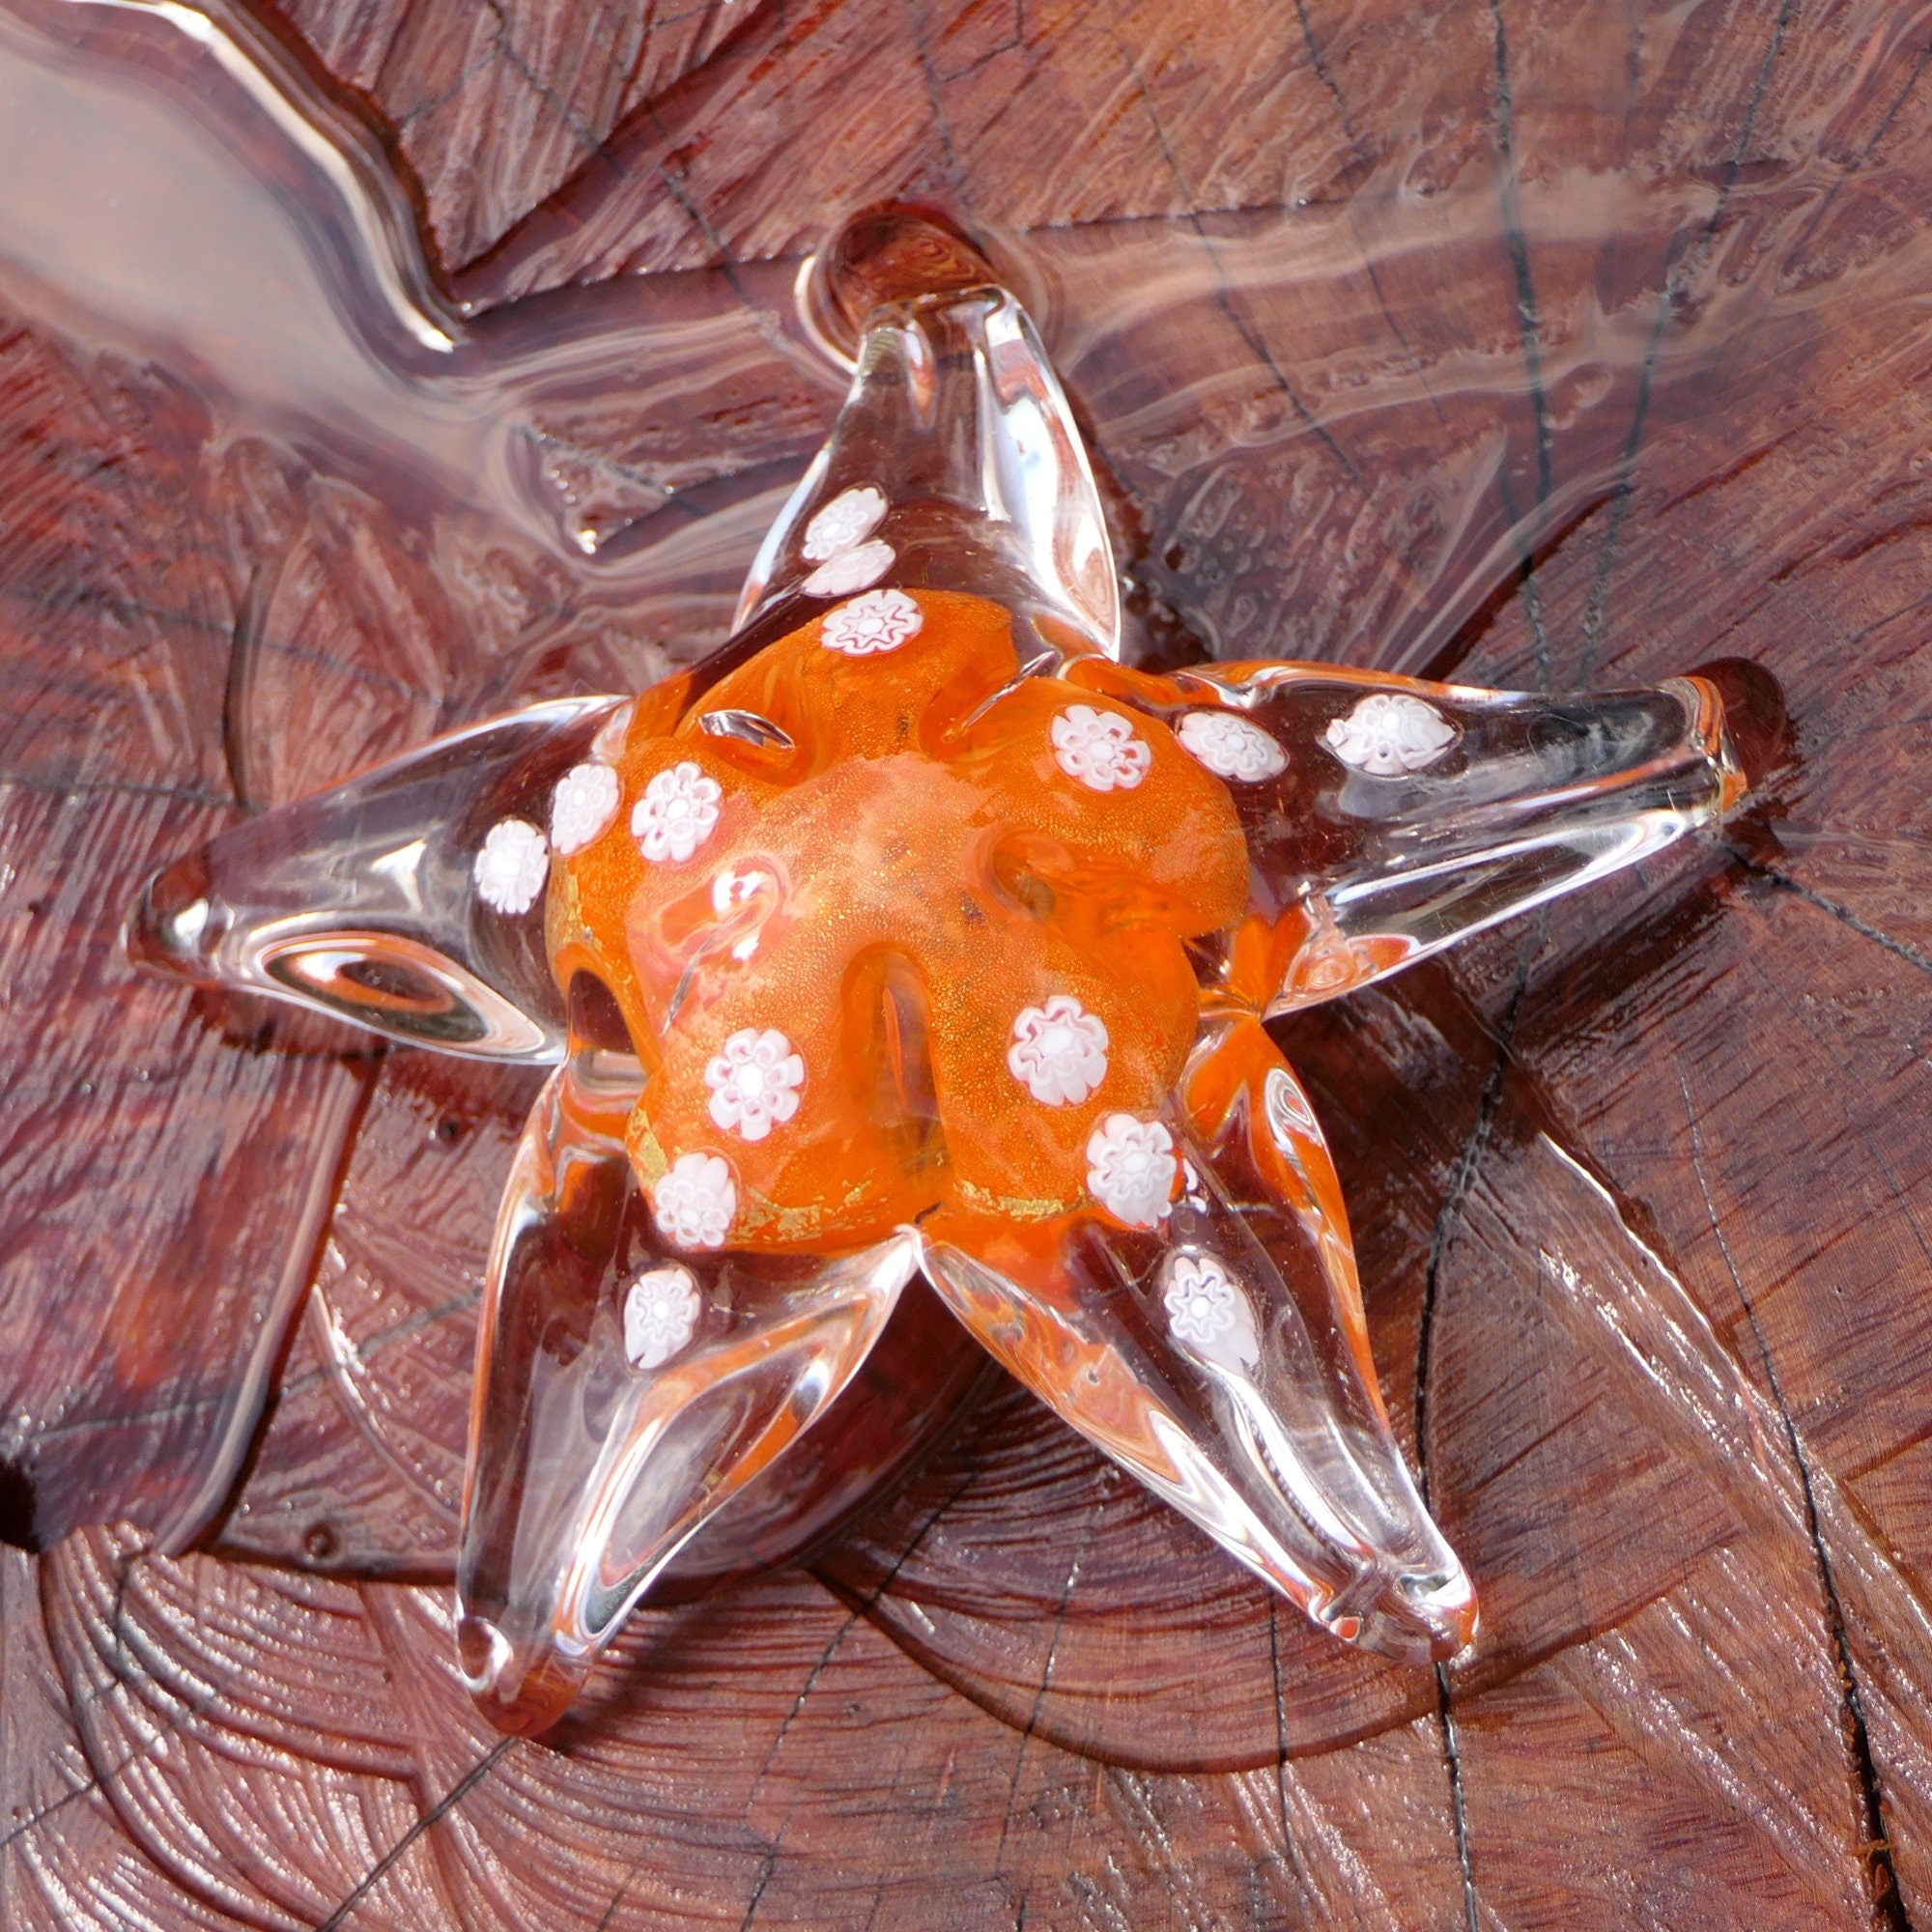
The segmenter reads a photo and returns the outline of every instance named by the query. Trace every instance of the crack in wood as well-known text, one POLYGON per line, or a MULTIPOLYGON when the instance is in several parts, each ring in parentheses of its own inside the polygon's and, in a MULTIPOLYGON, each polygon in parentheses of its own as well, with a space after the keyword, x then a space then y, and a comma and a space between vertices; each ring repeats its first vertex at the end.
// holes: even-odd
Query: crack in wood
POLYGON ((1739 137, 1728 158, 1716 202, 1700 237, 1668 266, 1639 373, 1631 424, 1610 496, 1610 510, 1582 621, 1583 647, 1578 662, 1578 682, 1588 682, 1607 623, 1608 586, 1613 559, 1627 514, 1653 391, 1656 365, 1668 322, 1690 273, 1706 258, 1726 212, 1753 130, 1761 102, 1798 0, 1782 0, 1768 45, 1760 63, 1739 137))
POLYGON ((1438 1663, 1435 1668, 1437 1690, 1436 1718, 1440 1734, 1451 1801, 1453 1833, 1461 1882, 1465 1932, 1481 1932, 1480 1897, 1473 1869, 1471 1839, 1467 1818, 1464 1783, 1452 1699, 1452 1690, 1446 1665, 1438 1663))
POLYGON ((1875 1932, 1914 1932, 1898 1883, 1887 1829, 1882 1787, 1869 1738, 1843 1608, 1817 1507, 1814 1471, 1781 1385, 1774 1356, 1718 1215, 1703 1166, 1700 1130, 1685 1075, 1679 1070, 1679 1084, 1690 1134, 1691 1164, 1710 1225, 1754 1341, 1773 1402, 1776 1407, 1799 1482, 1805 1531, 1822 1592, 1840 1690, 1842 1725, 1849 1769, 1858 1794, 1865 1838, 1862 1851, 1875 1932))
MULTIPOLYGON (((760 1786, 769 1773, 787 1733, 826 1667, 861 1617, 867 1617, 929 1533, 975 1482, 979 1472, 971 1468, 958 1484, 931 1512, 860 1605, 852 1607, 817 1661, 781 1723, 747 1800, 745 1810, 747 1817, 760 1786)), ((839 1601, 850 1603, 844 1592, 813 1569, 810 1574, 839 1601)))
MULTIPOLYGON (((179 1737, 190 1722, 209 1714, 248 1677, 252 1664, 245 1657, 193 1697, 181 1696, 141 1665, 128 1634, 126 1601, 132 1567, 154 1553, 143 1548, 117 1550, 111 1605, 103 1625, 110 1648, 97 1652, 112 1672, 109 1681, 74 1694, 63 1670, 71 1716, 77 1719, 116 1694, 127 1695, 144 1685, 156 1687, 176 1707, 174 1714, 159 1720, 138 1746, 104 1768, 99 1766, 76 1724, 76 1740, 89 1767, 86 1779, 0 1833, 0 1853, 76 1801, 98 1792, 111 1806, 113 1782, 179 1737)), ((44 1619, 50 1573, 43 1566, 39 1582, 44 1619)))
POLYGON ((1264 367, 1302 423, 1339 462, 1357 492, 1366 497, 1369 489, 1355 463, 1324 424, 1321 422, 1281 367, 1272 351, 1235 299, 1234 286, 1214 239, 1195 202, 1190 184, 1186 181, 1136 58, 1118 34, 1109 29, 1109 37, 1139 96, 1157 147, 1183 204, 1183 216, 1204 245, 1215 273, 1217 305, 1252 354, 1264 367))
POLYGON ((507 1736, 500 1739, 430 1809, 413 1822, 391 1848, 384 1854, 336 1907, 317 1927, 315 1932, 337 1932, 361 1901, 427 1832, 448 1815, 495 1768, 510 1748, 524 1740, 507 1736))
MULTIPOLYGON (((1511 996, 1497 1033, 1495 1055, 1478 1103, 1477 1115, 1452 1174, 1450 1186, 1433 1231, 1418 1328, 1414 1421, 1417 1482, 1426 1508, 1431 1502, 1427 1441, 1429 1391, 1440 1268, 1451 1228, 1473 1182, 1500 1108, 1511 1049, 1527 992, 1531 962, 1542 942, 1547 917, 1541 914, 1520 945, 1511 996)), ((1480 1932, 1478 1899, 1451 1680, 1446 1665, 1438 1663, 1435 1671, 1437 1693, 1436 1715, 1443 1742, 1444 1768, 1449 1782, 1456 1851, 1461 1874, 1467 1932, 1480 1932)))
POLYGON ((748 1904, 740 1922, 739 1932, 749 1932, 754 1918, 764 1892, 776 1868, 780 1848, 775 1844, 765 1854, 748 1904))
MULTIPOLYGON (((1005 1854, 1027 1758, 1051 1684, 1067 1610, 1092 1540, 1094 1519, 1090 1514, 1083 1529, 1083 1539, 1073 1554, 1058 1604, 1054 1625, 1036 1695, 1015 1754, 1013 1770, 994 1861, 996 1868, 1004 1865, 1005 1854)), ((1016 1925, 1023 1925, 1031 1884, 1019 1900, 1016 1925)))
POLYGON ((1501 159, 1500 194, 1505 243, 1514 278, 1526 378, 1535 423, 1538 481, 1537 508, 1546 507, 1553 489, 1553 437, 1542 361, 1542 326, 1526 234, 1522 221, 1515 142, 1515 106, 1501 0, 1489 0, 1494 49, 1498 146, 1501 159))
MULTIPOLYGON (((1489 0, 1494 53, 1497 144, 1500 163, 1498 191, 1504 240, 1515 286, 1515 301, 1535 434, 1537 479, 1535 510, 1539 526, 1553 494, 1553 436, 1542 360, 1542 323, 1520 204, 1515 143, 1515 109, 1506 35, 1500 0, 1489 0)), ((1505 469, 1497 474, 1497 486, 1510 525, 1518 533, 1518 587, 1531 632, 1541 689, 1548 692, 1552 682, 1552 657, 1535 572, 1538 529, 1524 530, 1505 469)))
POLYGON ((1922 973, 1932 974, 1932 958, 1918 948, 1881 929, 1851 909, 1779 868, 1763 862, 1742 847, 1720 838, 1716 842, 1747 873, 1823 912, 1922 973))
POLYGON ((939 88, 926 37, 924 21, 917 0, 904 0, 904 10, 922 77, 923 90, 939 137, 951 185, 970 217, 973 206, 969 173, 962 164, 953 141, 950 121, 939 96, 939 88))

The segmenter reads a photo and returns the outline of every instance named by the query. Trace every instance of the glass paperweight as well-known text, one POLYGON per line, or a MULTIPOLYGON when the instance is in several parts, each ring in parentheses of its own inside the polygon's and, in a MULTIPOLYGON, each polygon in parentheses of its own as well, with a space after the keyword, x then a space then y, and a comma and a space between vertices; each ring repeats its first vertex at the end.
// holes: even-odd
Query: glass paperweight
POLYGON ((851 1443, 873 1473, 894 1463, 844 1397, 918 1275, 1005 1370, 1335 1637, 1413 1662, 1448 1659, 1471 1639, 1477 1598, 1405 1467, 1376 1383, 1345 1205, 1317 1114, 1264 1022, 1375 981, 1458 940, 1635 862, 1736 807, 1770 739, 1774 696, 1737 666, 1610 696, 1531 696, 1292 662, 1216 664, 1154 674, 1121 663, 1120 574, 1081 436, 1032 322, 975 243, 936 212, 896 205, 851 219, 811 264, 802 292, 818 335, 855 370, 842 413, 756 554, 729 640, 704 664, 643 691, 542 704, 466 731, 229 832, 152 880, 128 926, 136 958, 192 980, 293 1001, 413 1046, 552 1065, 504 1189, 481 1321, 458 1576, 462 1669, 481 1708, 507 1732, 547 1728, 640 1596, 680 1572, 729 1569, 709 1539, 770 1558, 818 1534, 853 1494, 851 1443))

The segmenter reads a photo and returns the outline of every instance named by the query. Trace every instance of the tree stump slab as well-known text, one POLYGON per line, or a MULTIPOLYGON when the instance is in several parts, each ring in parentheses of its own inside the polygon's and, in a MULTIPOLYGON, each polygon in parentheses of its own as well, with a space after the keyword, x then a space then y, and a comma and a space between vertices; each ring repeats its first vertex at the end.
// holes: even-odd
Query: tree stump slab
POLYGON ((663 12, 587 0, 309 0, 213 15, 202 37, 134 8, 9 0, 0 15, 0 1902, 10 1928, 1355 1928, 1406 1932, 1932 1926, 1932 25, 1875 0, 1581 11, 1539 0, 1282 7, 741 0, 663 12), (1792 747, 1761 799, 1720 833, 1277 1031, 1337 1148, 1389 1407, 1485 1605, 1480 1642, 1439 1674, 1349 1653, 1315 1633, 1008 1382, 808 1564, 638 1616, 558 1734, 506 1742, 478 1721, 452 1668, 448 1582, 484 1245, 532 1079, 394 1050, 133 976, 116 930, 144 874, 228 822, 529 697, 639 685, 716 643, 760 531, 831 419, 842 386, 791 310, 798 260, 856 203, 936 195, 987 233, 1036 311, 1095 449, 1145 661, 1293 655, 1543 690, 1649 682, 1721 657, 1761 664, 1784 690, 1792 747))

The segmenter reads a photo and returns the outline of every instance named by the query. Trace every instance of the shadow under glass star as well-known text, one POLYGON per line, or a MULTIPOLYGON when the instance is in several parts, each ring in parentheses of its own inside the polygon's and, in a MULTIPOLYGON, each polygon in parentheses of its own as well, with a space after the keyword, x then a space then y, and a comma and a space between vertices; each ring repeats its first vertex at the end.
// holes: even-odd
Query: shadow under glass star
POLYGON ((932 212, 900 206, 855 216, 818 256, 803 290, 825 340, 856 368, 839 420, 760 548, 728 641, 708 661, 638 696, 552 701, 481 725, 236 829, 154 879, 129 923, 135 957, 198 981, 275 994, 420 1046, 554 1065, 502 1197, 481 1328, 459 1567, 462 1664, 480 1706, 505 1730, 540 1731, 557 1719, 627 1612, 708 1522, 775 1467, 849 1385, 917 1271, 1003 1366, 1084 1435, 1338 1637, 1411 1661, 1449 1658, 1474 1634, 1475 1591, 1414 1490, 1378 1391, 1343 1198, 1314 1108, 1263 1022, 1371 982, 1473 932, 1634 862, 1738 806, 1776 736, 1776 696, 1736 666, 1636 692, 1552 699, 1286 662, 1225 664, 1154 675, 1120 664, 1119 575, 1080 435, 1030 320, 972 242, 932 212))

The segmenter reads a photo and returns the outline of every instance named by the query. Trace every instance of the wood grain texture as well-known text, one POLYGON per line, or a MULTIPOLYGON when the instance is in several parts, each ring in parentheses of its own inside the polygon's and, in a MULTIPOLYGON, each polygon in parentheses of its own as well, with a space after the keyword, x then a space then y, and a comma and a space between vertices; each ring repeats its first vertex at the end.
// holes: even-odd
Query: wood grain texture
POLYGON ((0 1552, 0 1918, 22 1928, 888 1926, 1510 1931, 1932 1925, 1932 1061, 1927 1061, 1932 371, 1932 17, 1871 4, 1567 9, 1543 0, 1314 0, 1272 9, 747 0, 683 8, 298 0, 263 18, 389 146, 448 286, 479 311, 463 378, 501 419, 521 497, 471 500, 443 480, 454 384, 384 388, 386 442, 307 436, 189 359, 136 353, 45 301, 0 305, 0 979, 5 987, 0 1531, 44 1553, 0 1552), (1437 1675, 1328 1646, 1009 1385, 810 1566, 639 1618, 555 1740, 505 1744, 478 1725, 449 1666, 447 1571, 482 1244, 530 1082, 391 1055, 133 980, 112 936, 138 877, 223 822, 523 696, 649 674, 715 640, 760 525, 837 405, 787 317, 790 260, 855 200, 934 190, 1006 235, 1104 469, 1144 654, 1312 655, 1543 688, 1652 680, 1723 655, 1767 665, 1786 691, 1795 755, 1725 834, 1280 1032, 1337 1146, 1389 1406, 1486 1605, 1475 1653, 1437 1675), (606 542, 594 567, 502 513, 526 501, 606 542))

